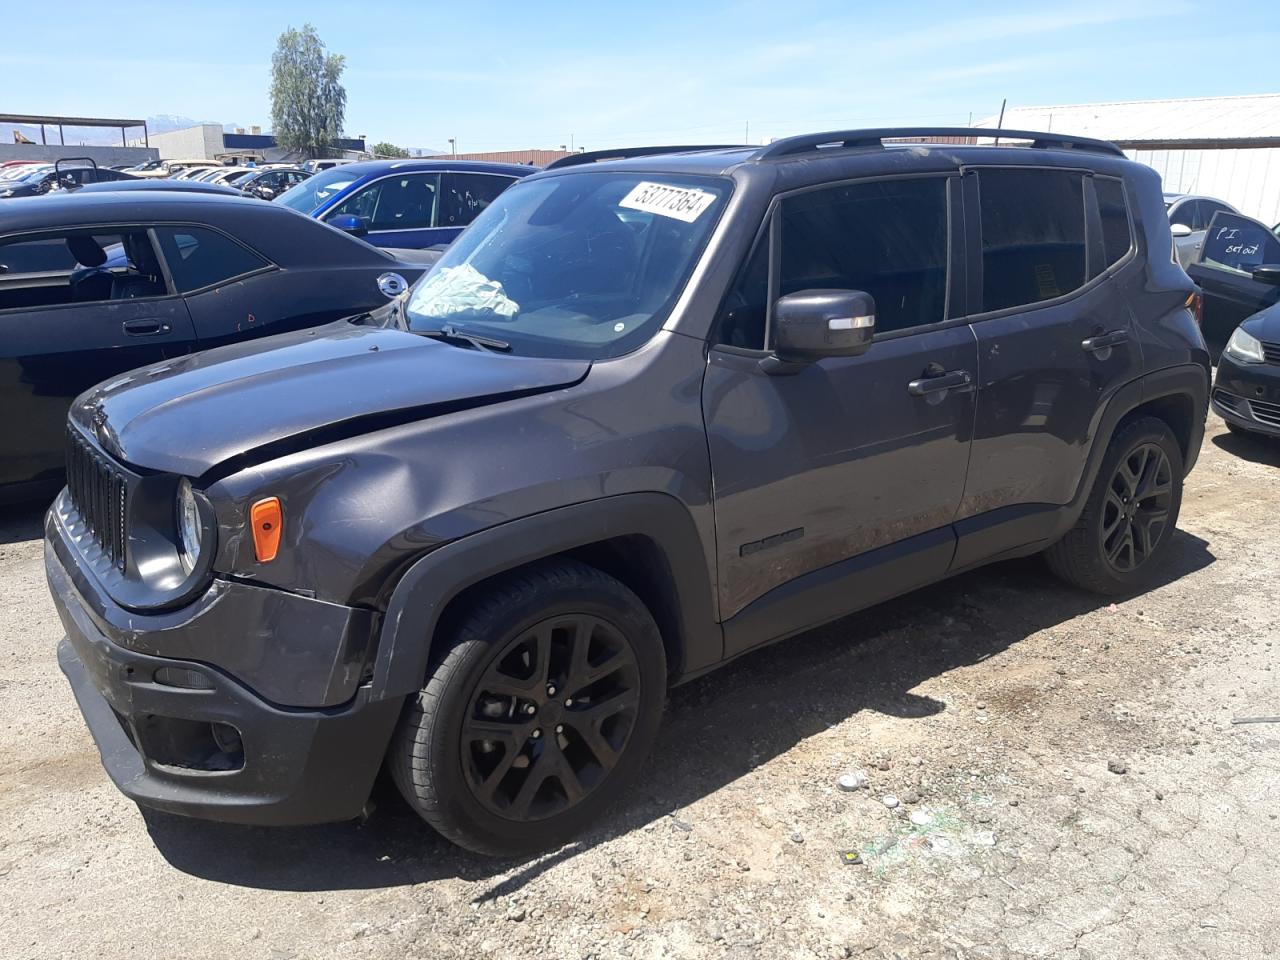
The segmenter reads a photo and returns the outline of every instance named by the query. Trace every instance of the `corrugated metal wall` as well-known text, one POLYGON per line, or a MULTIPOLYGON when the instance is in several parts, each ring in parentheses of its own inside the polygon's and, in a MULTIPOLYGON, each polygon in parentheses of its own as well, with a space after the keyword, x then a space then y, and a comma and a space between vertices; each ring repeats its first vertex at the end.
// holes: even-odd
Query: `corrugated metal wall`
POLYGON ((1262 221, 1269 226, 1280 223, 1280 148, 1240 148, 1207 150, 1125 150, 1129 157, 1154 168, 1162 176, 1165 191, 1206 195, 1225 200, 1246 215, 1262 221))

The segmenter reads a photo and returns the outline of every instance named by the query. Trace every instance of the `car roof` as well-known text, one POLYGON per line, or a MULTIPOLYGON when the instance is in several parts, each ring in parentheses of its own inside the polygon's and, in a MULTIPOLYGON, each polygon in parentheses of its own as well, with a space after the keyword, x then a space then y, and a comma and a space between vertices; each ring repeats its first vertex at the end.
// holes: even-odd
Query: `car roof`
POLYGON ((397 172, 421 172, 444 171, 495 173, 514 176, 527 176, 539 168, 515 164, 443 158, 423 159, 410 158, 405 159, 360 161, 341 165, 330 169, 339 169, 345 174, 363 178, 397 172))
POLYGON ((272 207, 258 199, 226 194, 155 188, 150 190, 96 190, 91 193, 79 190, 39 197, 9 199, 0 208, 0 233, 93 224, 99 222, 139 221, 208 222, 215 224, 244 213, 252 216, 272 207))
POLYGON ((775 171, 781 186, 824 181, 837 169, 902 170, 955 169, 962 165, 1012 165, 1044 163, 1106 169, 1129 163, 1119 148, 1108 142, 1055 134, 1008 130, 957 128, 889 128, 818 133, 786 138, 764 146, 638 148, 574 156, 553 163, 539 178, 585 169, 612 169, 642 172, 724 176, 766 167, 775 171), (954 141, 980 137, 1030 143, 1029 147, 954 141))

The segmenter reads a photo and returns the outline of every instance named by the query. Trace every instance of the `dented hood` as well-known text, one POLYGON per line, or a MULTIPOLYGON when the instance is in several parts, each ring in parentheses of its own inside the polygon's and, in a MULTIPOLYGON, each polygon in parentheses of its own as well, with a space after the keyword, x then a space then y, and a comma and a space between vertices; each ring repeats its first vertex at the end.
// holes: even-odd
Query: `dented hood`
POLYGON ((453 346, 393 329, 342 323, 228 346, 135 370, 93 388, 75 401, 70 417, 120 460, 138 467, 198 477, 236 457, 246 463, 287 452, 292 447, 324 442, 400 423, 573 385, 585 377, 590 362, 501 355, 453 346))

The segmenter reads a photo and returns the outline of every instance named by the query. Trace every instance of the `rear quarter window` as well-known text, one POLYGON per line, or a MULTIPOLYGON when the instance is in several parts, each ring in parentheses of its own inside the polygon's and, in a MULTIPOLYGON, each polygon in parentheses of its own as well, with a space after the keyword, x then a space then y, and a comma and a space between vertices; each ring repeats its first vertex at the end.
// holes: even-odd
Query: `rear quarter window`
POLYGON ((221 283, 268 266, 267 261, 230 238, 210 229, 183 226, 179 227, 161 227, 157 231, 162 249, 176 288, 179 292, 184 293, 221 283))

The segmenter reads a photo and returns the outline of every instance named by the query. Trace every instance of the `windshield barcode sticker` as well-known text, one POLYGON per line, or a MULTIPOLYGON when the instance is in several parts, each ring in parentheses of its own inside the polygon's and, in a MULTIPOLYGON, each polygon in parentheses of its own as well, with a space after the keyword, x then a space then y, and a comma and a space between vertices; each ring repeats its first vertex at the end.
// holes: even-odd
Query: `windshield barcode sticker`
POLYGON ((715 194, 695 188, 678 187, 650 182, 640 182, 620 202, 621 207, 677 219, 687 223, 694 223, 716 199, 715 194))

